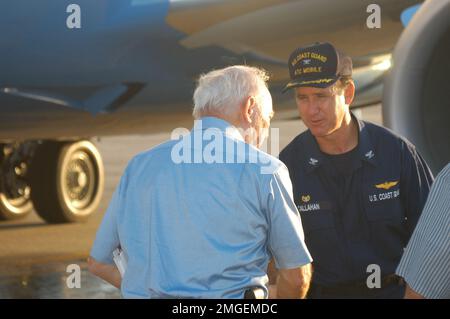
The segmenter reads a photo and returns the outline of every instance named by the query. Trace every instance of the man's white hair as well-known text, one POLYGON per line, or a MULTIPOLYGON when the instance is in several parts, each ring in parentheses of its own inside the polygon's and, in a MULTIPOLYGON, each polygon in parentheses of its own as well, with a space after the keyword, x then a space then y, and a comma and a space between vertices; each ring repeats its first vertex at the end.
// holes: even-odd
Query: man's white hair
POLYGON ((240 65, 236 65, 213 71, 201 75, 194 93, 193 99, 194 103, 193 118, 197 119, 210 114, 218 114, 229 115, 236 111, 242 102, 251 95, 255 95, 261 93, 263 88, 267 88, 267 83, 269 76, 265 70, 254 67, 240 65))

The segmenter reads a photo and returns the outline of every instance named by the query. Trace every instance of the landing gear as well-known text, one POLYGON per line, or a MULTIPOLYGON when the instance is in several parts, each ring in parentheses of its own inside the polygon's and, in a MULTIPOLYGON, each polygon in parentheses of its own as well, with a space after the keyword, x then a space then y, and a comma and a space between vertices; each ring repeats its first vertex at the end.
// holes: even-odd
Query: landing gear
POLYGON ((33 207, 30 197, 30 187, 27 181, 27 174, 31 158, 33 147, 33 143, 25 143, 21 144, 0 144, 0 220, 11 220, 23 218, 31 212, 33 207))
POLYGON ((34 153, 30 168, 29 181, 31 188, 31 199, 36 211, 46 222, 53 223, 83 222, 93 213, 98 206, 102 197, 104 182, 104 169, 100 154, 94 145, 90 141, 64 142, 46 141, 39 145, 34 153))
POLYGON ((0 220, 9 220, 22 218, 31 212, 34 207, 39 216, 49 223, 84 222, 95 211, 99 204, 103 193, 104 181, 104 170, 102 160, 99 152, 91 142, 84 140, 73 142, 43 141, 29 141, 21 143, 0 144, 0 220))

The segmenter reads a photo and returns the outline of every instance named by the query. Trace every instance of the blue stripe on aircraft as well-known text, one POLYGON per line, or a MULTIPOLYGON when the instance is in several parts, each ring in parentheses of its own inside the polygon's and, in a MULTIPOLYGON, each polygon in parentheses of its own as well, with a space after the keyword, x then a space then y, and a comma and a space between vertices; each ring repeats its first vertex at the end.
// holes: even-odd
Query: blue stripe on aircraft
POLYGON ((418 4, 404 10, 401 14, 401 20, 404 27, 406 27, 409 23, 412 18, 421 6, 423 4, 418 4))

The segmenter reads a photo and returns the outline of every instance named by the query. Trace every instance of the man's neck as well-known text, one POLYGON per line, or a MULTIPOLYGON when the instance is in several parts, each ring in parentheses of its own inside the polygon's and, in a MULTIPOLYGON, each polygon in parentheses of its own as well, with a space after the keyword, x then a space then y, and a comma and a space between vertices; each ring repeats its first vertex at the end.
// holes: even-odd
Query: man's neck
POLYGON ((353 120, 351 114, 347 113, 344 118, 341 127, 335 131, 331 134, 323 137, 316 137, 316 140, 322 152, 332 155, 342 154, 350 151, 355 148, 358 144, 358 127, 357 123, 353 120))

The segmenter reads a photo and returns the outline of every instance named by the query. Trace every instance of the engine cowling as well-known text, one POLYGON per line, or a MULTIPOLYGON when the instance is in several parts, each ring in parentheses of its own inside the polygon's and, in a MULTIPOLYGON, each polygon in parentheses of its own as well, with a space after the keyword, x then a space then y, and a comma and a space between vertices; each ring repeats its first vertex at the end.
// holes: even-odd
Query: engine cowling
POLYGON ((435 174, 450 161, 450 0, 430 0, 425 2, 410 22, 402 34, 394 50, 393 57, 393 67, 384 84, 383 103, 383 112, 384 124, 413 142, 427 161, 435 174))

